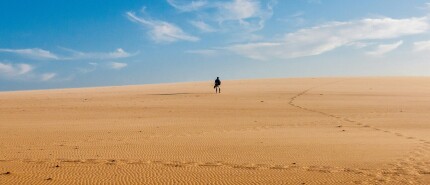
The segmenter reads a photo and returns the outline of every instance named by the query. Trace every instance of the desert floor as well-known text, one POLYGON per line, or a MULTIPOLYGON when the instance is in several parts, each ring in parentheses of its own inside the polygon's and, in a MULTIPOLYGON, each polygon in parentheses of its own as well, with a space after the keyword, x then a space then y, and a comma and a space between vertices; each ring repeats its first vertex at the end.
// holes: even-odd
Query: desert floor
POLYGON ((221 94, 215 94, 211 82, 53 90, 10 92, 0 92, 0 184, 247 184, 430 184, 430 78, 406 77, 381 78, 318 78, 223 81, 221 94))

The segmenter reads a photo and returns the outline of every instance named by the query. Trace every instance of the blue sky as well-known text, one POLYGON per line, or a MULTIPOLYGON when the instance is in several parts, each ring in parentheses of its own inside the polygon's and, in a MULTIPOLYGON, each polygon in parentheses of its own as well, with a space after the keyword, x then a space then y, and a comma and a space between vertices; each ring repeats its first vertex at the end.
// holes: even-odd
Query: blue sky
POLYGON ((0 0, 0 90, 16 90, 121 85, 212 80, 218 75, 223 79, 336 76, 430 76, 430 1, 426 0, 272 0, 150 0, 37 0, 0 0))

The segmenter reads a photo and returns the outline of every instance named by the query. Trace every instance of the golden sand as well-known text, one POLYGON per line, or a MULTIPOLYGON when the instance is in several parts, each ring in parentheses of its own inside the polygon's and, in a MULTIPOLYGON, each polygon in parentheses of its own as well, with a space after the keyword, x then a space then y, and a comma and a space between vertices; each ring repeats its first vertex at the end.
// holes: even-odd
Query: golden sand
POLYGON ((307 184, 430 184, 430 78, 323 78, 223 81, 222 94, 215 94, 211 82, 54 90, 11 92, 0 93, 0 184, 307 184))

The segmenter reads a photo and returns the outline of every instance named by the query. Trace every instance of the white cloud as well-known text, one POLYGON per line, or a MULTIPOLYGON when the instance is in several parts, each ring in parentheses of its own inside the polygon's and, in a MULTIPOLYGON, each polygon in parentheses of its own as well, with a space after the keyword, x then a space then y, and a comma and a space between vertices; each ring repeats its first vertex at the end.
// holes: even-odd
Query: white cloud
POLYGON ((109 65, 110 68, 115 69, 121 69, 128 66, 127 65, 126 63, 113 62, 112 61, 109 65))
POLYGON ((11 77, 15 77, 27 74, 33 70, 33 68, 31 65, 27 64, 11 64, 1 63, 0 61, 0 76, 11 77))
POLYGON ((299 27, 303 27, 303 25, 305 25, 307 21, 304 17, 305 13, 303 11, 300 11, 296 12, 283 18, 277 18, 277 22, 278 21, 286 23, 289 23, 289 25, 296 28, 299 27))
POLYGON ((195 11, 200 9, 206 6, 209 3, 206 1, 201 0, 199 1, 192 1, 192 2, 188 4, 184 3, 178 3, 178 1, 176 0, 167 0, 168 3, 173 7, 181 11, 186 12, 195 11))
POLYGON ((302 11, 299 11, 289 16, 290 17, 300 17, 306 14, 302 11))
POLYGON ((283 48, 283 44, 281 43, 260 42, 259 43, 241 44, 231 46, 227 48, 227 49, 236 53, 252 59, 263 60, 269 59, 269 58, 273 57, 277 58, 278 57, 284 57, 282 52, 284 52, 283 50, 288 48, 283 48), (268 55, 267 51, 268 52, 275 55, 268 55))
POLYGON ((52 79, 58 75, 55 73, 50 73, 38 74, 33 72, 34 68, 32 65, 26 64, 16 64, 4 63, 0 62, 0 78, 5 77, 3 78, 19 80, 34 81, 47 81, 52 79))
POLYGON ((33 72, 34 68, 32 65, 26 64, 16 64, 4 63, 0 62, 0 78, 5 77, 3 78, 19 80, 34 81, 47 81, 52 79, 58 75, 55 73, 50 73, 38 74, 33 72))
POLYGON ((70 54, 66 55, 59 55, 46 50, 41 49, 37 48, 34 48, 30 49, 0 49, 0 53, 1 52, 13 53, 21 56, 39 60, 68 60, 91 59, 109 59, 126 58, 132 56, 136 54, 131 54, 125 51, 121 48, 119 48, 116 50, 112 52, 105 53, 101 52, 83 52, 66 48, 61 48, 64 50, 70 52, 70 54))
POLYGON ((273 14, 273 7, 276 1, 268 1, 265 8, 263 8, 259 1, 253 0, 234 0, 231 2, 224 3, 217 6, 218 10, 218 15, 215 16, 218 22, 221 24, 227 23, 231 21, 238 23, 243 28, 249 31, 255 31, 263 29, 265 24, 265 21, 270 18, 273 14))
POLYGON ((122 48, 118 48, 117 50, 108 54, 109 57, 114 58, 122 58, 129 57, 130 55, 129 53, 125 52, 122 48))
POLYGON ((55 73, 45 73, 41 75, 41 80, 44 81, 48 81, 52 79, 58 75, 55 73))
POLYGON ((345 45, 347 46, 351 46, 358 49, 364 48, 375 44, 376 43, 370 42, 362 42, 358 41, 356 42, 352 42, 345 45))
POLYGON ((186 51, 186 53, 195 54, 203 55, 208 56, 213 56, 217 54, 217 51, 216 50, 208 49, 205 49, 201 50, 190 50, 186 51))
POLYGON ((202 21, 190 21, 190 25, 191 24, 195 27, 199 29, 200 31, 205 32, 215 32, 216 30, 209 25, 202 21))
POLYGON ((96 70, 98 66, 98 63, 92 62, 87 63, 89 64, 89 67, 82 68, 80 67, 81 68, 77 68, 75 69, 81 73, 88 73, 92 72, 96 70))
POLYGON ((368 55, 379 56, 383 55, 396 49, 403 44, 403 41, 398 41, 398 42, 390 44, 382 44, 378 45, 376 49, 373 51, 367 52, 368 55))
POLYGON ((221 21, 230 20, 242 20, 256 16, 259 12, 260 9, 260 5, 258 1, 248 0, 234 0, 234 1, 222 4, 219 7, 221 12, 220 17, 221 21))
POLYGON ((356 21, 342 22, 332 22, 318 26, 304 29, 291 33, 286 34, 284 38, 269 42, 239 44, 230 46, 225 49, 227 49, 241 55, 251 58, 261 60, 294 58, 307 56, 318 55, 355 42, 362 41, 390 39, 397 38, 403 36, 426 33, 430 28, 428 17, 421 17, 419 18, 397 19, 388 18, 370 19, 364 19, 356 21))
POLYGON ((18 69, 19 67, 18 74, 19 75, 21 75, 26 74, 33 70, 33 67, 31 65, 25 64, 18 64, 18 69))
POLYGON ((425 2, 424 6, 419 7, 419 9, 430 10, 430 2, 426 3, 425 2))
POLYGON ((55 60, 59 59, 59 57, 49 51, 37 48, 32 48, 28 49, 0 49, 0 52, 3 52, 12 53, 24 56, 29 58, 38 59, 42 59, 55 60))
POLYGON ((197 41, 200 39, 197 37, 193 36, 186 33, 180 28, 170 23, 162 21, 154 20, 149 20, 136 16, 134 12, 126 12, 127 16, 130 20, 148 28, 149 30, 149 34, 154 41, 159 42, 173 42, 181 40, 188 41, 197 41))
POLYGON ((421 51, 430 51, 430 40, 426 41, 424 41, 414 42, 414 51, 420 52, 421 51))
POLYGON ((247 31, 254 31, 261 30, 264 26, 266 20, 270 18, 273 14, 273 7, 276 3, 276 0, 271 0, 265 1, 267 4, 263 4, 256 0, 241 0, 219 1, 193 1, 188 4, 183 3, 182 2, 180 6, 176 1, 168 0, 169 4, 177 9, 181 11, 194 11, 198 13, 199 17, 205 17, 207 22, 211 22, 217 24, 225 30, 236 30, 240 28, 247 31), (200 11, 208 9, 205 13, 200 11), (205 16, 200 16, 204 14, 205 16))
POLYGON ((71 53, 71 55, 62 57, 62 59, 67 60, 89 59, 110 59, 127 58, 135 55, 136 54, 132 54, 125 51, 121 48, 119 48, 112 52, 106 52, 108 53, 102 52, 83 52, 71 49, 66 48, 62 48, 65 50, 71 53))

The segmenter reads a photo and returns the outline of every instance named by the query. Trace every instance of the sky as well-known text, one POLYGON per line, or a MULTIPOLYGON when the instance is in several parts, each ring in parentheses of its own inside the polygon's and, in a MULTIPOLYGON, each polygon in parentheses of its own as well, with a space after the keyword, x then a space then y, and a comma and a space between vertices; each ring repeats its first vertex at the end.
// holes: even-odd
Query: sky
POLYGON ((430 76, 430 0, 242 0, 48 0, 0 0, 0 91, 125 85, 201 81, 212 81, 218 76, 223 80, 265 78, 355 76, 430 76))

